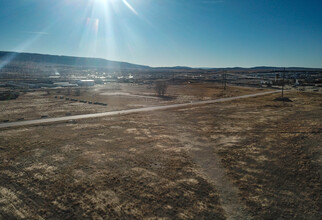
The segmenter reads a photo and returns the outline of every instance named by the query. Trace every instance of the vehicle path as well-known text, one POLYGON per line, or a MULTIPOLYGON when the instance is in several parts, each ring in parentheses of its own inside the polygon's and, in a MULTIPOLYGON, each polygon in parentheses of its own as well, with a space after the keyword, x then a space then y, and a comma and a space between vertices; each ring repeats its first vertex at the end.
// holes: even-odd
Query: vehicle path
POLYGON ((239 190, 233 183, 231 179, 227 176, 226 171, 221 162, 221 160, 217 153, 217 143, 209 140, 207 141, 200 141, 198 140, 200 137, 192 132, 187 131, 183 133, 178 133, 177 137, 178 141, 182 143, 182 145, 187 147, 186 153, 191 157, 193 161, 197 166, 202 175, 214 186, 218 193, 221 206, 223 208, 227 220, 241 220, 252 219, 250 214, 247 210, 244 202, 240 200, 239 194, 239 190))
POLYGON ((100 93, 100 95, 113 96, 121 96, 136 97, 141 98, 156 99, 160 99, 160 97, 151 96, 147 95, 139 95, 128 93, 121 92, 117 92, 113 93, 106 92, 104 93, 100 93))
POLYGON ((20 126, 32 125, 39 124, 56 122, 82 119, 102 117, 109 116, 120 115, 143 112, 151 111, 164 110, 175 108, 177 108, 193 106, 209 104, 221 102, 237 100, 238 99, 248 98, 266 95, 274 93, 281 92, 277 90, 273 91, 264 92, 233 97, 223 98, 213 100, 201 101, 196 101, 188 103, 177 104, 173 104, 161 106, 155 106, 133 109, 123 110, 107 112, 100 113, 86 114, 80 115, 68 116, 53 118, 40 119, 24 121, 11 122, 7 123, 0 123, 0 128, 8 128, 20 126))
POLYGON ((200 144, 197 146, 201 146, 199 150, 191 151, 192 158, 201 169, 202 171, 207 177, 214 185, 219 193, 219 197, 221 205, 225 212, 226 216, 228 220, 243 219, 251 219, 249 213, 247 213, 245 204, 241 201, 238 195, 239 191, 238 189, 227 176, 225 170, 220 161, 216 153, 211 146, 203 146, 200 144))

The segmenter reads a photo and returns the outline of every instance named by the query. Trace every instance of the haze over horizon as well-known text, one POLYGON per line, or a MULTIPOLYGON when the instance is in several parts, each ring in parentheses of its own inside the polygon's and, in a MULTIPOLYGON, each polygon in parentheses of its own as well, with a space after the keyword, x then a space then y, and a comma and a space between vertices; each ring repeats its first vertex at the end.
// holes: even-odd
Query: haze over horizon
POLYGON ((211 67, 244 67, 267 66, 306 67, 321 68, 322 54, 322 16, 320 12, 322 6, 322 2, 317 0, 306 1, 296 0, 292 1, 252 0, 239 1, 235 0, 203 0, 199 1, 189 0, 58 0, 54 1, 44 0, 16 0, 12 1, 0 0, 0 50, 84 57, 92 57, 127 62, 155 67, 170 66, 211 67))

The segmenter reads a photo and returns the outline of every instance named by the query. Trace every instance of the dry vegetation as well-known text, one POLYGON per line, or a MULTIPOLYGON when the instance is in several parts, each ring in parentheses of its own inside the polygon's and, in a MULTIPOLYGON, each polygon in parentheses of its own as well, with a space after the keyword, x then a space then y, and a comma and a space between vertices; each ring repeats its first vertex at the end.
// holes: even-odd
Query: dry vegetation
POLYGON ((118 83, 86 88, 82 88, 79 96, 76 95, 76 90, 72 88, 70 92, 66 89, 54 89, 43 91, 37 91, 25 93, 21 92, 19 97, 15 100, 3 101, 0 102, 0 122, 8 120, 15 121, 24 118, 24 120, 34 119, 38 119, 42 116, 55 117, 65 116, 66 114, 73 115, 85 114, 102 112, 129 109, 158 105, 163 105, 177 103, 181 103, 198 100, 211 99, 226 96, 232 96, 252 93, 258 90, 244 89, 233 87, 228 91, 224 93, 218 84, 197 84, 177 85, 169 86, 167 95, 173 98, 169 99, 157 98, 153 86, 145 86, 133 84, 116 84, 118 83), (82 100, 93 102, 101 102, 109 105, 103 106, 78 102, 82 100), (77 103, 64 98, 77 99, 77 103), (59 98, 63 95, 63 99, 59 98))
MULTIPOLYGON (((185 219, 227 219, 321 219, 321 173, 322 157, 320 144, 322 140, 321 133, 321 93, 289 92, 288 96, 295 102, 285 104, 272 101, 278 94, 221 103, 163 111, 84 120, 2 130, 0 136, 0 218, 7 219, 17 218, 36 219, 73 219, 88 218, 105 219, 109 218, 138 219, 146 218, 185 219)), ((181 102, 191 99, 205 99, 253 92, 249 89, 229 89, 225 95, 216 86, 210 85, 186 85, 182 88, 171 86, 167 90, 181 102)), ((132 87, 130 93, 140 90, 132 87)))

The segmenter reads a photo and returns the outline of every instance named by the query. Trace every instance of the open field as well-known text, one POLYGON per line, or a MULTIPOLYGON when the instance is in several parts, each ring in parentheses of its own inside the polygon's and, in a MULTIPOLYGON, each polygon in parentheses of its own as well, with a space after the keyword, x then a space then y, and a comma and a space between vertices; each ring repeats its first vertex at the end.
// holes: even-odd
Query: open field
POLYGON ((167 99, 156 97, 153 86, 145 86, 133 84, 120 84, 116 83, 86 88, 82 88, 79 96, 75 96, 75 89, 71 89, 69 96, 66 89, 53 89, 49 90, 50 95, 45 91, 39 91, 29 92, 25 94, 22 93, 16 100, 4 101, 0 101, 0 122, 7 120, 12 121, 16 121, 23 118, 25 120, 38 119, 42 116, 55 117, 61 117, 67 115, 74 115, 94 113, 110 111, 129 109, 158 105, 162 105, 178 103, 182 103, 199 100, 206 100, 224 97, 228 97, 253 93, 265 90, 234 87, 232 87, 224 93, 220 85, 207 83, 197 84, 175 85, 169 86, 167 95, 171 97, 167 99), (79 100, 84 100, 92 102, 100 102, 108 104, 108 106, 103 106, 79 102, 79 100), (66 99, 67 97, 70 99, 78 99, 77 103, 66 99), (59 99, 61 95, 64 99, 59 99))
MULTIPOLYGON (((321 174, 322 156, 321 147, 322 139, 321 135, 322 125, 321 93, 289 92, 288 95, 294 102, 285 103, 272 101, 278 94, 193 107, 83 120, 1 130, 0 137, 0 218, 7 219, 11 218, 42 219, 90 218, 103 219, 111 218, 136 219, 148 218, 183 219, 203 218, 208 219, 321 219, 321 174)), ((206 93, 197 97, 192 89, 187 89, 186 94, 200 100, 211 96, 206 93)), ((212 92, 213 98, 220 96, 212 92)))

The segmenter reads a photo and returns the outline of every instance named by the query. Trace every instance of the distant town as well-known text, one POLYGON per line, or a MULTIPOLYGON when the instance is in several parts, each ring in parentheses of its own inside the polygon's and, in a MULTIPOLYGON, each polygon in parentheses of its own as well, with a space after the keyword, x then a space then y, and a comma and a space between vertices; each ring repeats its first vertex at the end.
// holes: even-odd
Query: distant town
POLYGON ((178 67, 151 68, 151 67, 92 58, 64 57, 47 55, 4 52, 0 52, 0 63, 2 67, 0 70, 0 87, 9 89, 43 89, 63 87, 89 87, 98 84, 104 84, 116 82, 125 83, 151 84, 158 79, 166 80, 170 84, 180 83, 213 82, 235 85, 255 87, 264 87, 279 88, 282 84, 302 90, 308 89, 315 90, 321 89, 322 83, 322 69, 296 68, 268 67, 240 68, 216 68, 210 69, 200 68, 178 67))

